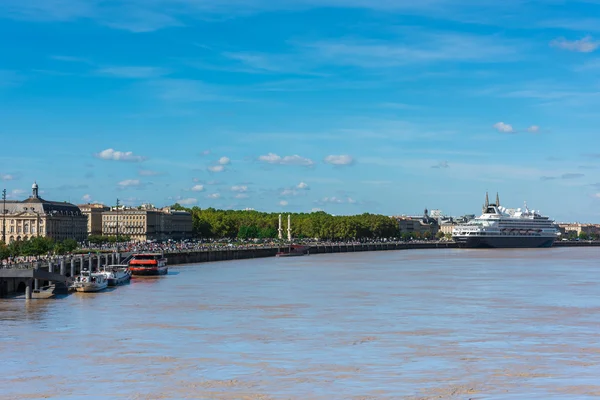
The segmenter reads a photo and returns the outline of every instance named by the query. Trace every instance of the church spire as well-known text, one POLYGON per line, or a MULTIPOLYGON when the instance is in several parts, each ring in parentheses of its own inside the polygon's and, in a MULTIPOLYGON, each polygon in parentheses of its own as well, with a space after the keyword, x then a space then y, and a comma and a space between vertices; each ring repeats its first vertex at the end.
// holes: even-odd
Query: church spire
POLYGON ((499 196, 497 191, 496 198, 496 206, 499 207, 500 205, 499 196))
POLYGON ((489 199, 488 192, 486 192, 485 205, 485 207, 488 207, 489 205, 489 199))

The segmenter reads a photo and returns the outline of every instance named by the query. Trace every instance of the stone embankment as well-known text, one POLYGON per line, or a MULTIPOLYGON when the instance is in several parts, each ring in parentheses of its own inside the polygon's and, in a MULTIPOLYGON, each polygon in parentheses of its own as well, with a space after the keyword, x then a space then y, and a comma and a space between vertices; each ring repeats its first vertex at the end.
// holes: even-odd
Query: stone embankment
MULTIPOLYGON (((257 247, 204 250, 206 251, 185 252, 165 253, 169 265, 196 263, 231 260, 257 258, 274 257, 278 251, 287 252, 288 248, 285 246, 280 247, 257 247)), ((307 245, 309 254, 341 253, 390 250, 417 249, 454 248, 458 246, 453 242, 441 242, 433 241, 431 242, 417 242, 413 243, 399 242, 355 244, 349 244, 339 243, 327 244, 307 245)))
MULTIPOLYGON (((117 263, 121 260, 126 260, 130 253, 121 253, 118 257, 113 253, 103 253, 97 254, 91 253, 87 255, 80 255, 69 257, 58 257, 46 260, 0 267, 0 297, 17 292, 37 292, 38 288, 51 282, 60 282, 79 273, 83 268, 96 269, 102 265, 117 263)), ((279 252, 288 252, 288 246, 277 247, 253 246, 233 246, 203 250, 184 250, 176 252, 164 252, 170 266, 175 265, 244 259, 273 257, 279 252)), ((356 244, 336 243, 323 243, 307 245, 309 254, 344 253, 374 251, 418 249, 449 249, 458 247, 456 243, 449 241, 424 241, 420 242, 389 242, 356 244)), ((600 246, 600 241, 556 241, 554 247, 579 247, 600 246)))

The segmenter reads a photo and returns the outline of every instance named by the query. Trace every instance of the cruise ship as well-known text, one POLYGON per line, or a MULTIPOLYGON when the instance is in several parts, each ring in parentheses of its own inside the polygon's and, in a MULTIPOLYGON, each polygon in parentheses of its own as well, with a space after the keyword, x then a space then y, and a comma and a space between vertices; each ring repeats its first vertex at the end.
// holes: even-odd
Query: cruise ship
POLYGON ((525 202, 524 209, 506 209, 500 205, 498 193, 496 197, 496 203, 489 203, 488 193, 482 211, 482 215, 464 224, 457 225, 452 232, 452 237, 459 247, 472 248, 524 248, 551 247, 558 236, 559 231, 553 220, 546 216, 542 216, 539 211, 529 210, 525 202))

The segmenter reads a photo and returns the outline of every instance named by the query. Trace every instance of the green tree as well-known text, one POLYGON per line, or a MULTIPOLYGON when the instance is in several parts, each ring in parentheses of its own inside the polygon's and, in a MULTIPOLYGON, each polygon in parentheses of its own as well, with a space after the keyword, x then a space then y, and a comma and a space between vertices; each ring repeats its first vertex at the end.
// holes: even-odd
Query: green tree
POLYGON ((0 241, 0 261, 6 259, 10 256, 10 252, 8 246, 6 246, 4 242, 0 241))
POLYGON ((587 233, 583 232, 581 232, 578 236, 579 239, 582 240, 587 240, 589 239, 589 235, 587 233))
POLYGON ((439 240, 445 237, 444 231, 443 233, 441 230, 437 232, 436 237, 439 240))

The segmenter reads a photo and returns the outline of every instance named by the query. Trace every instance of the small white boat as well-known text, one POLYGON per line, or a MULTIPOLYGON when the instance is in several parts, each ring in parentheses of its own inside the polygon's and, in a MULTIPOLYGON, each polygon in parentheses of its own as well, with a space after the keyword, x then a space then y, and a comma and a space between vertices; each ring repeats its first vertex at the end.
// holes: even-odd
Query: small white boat
POLYGON ((132 274, 127 265, 110 265, 102 267, 104 268, 98 273, 104 275, 108 283, 108 286, 116 286, 124 284, 130 281, 132 274))
POLYGON ((80 275, 76 277, 75 281, 72 286, 77 292, 97 292, 106 289, 108 285, 108 281, 104 275, 100 273, 91 273, 88 271, 83 271, 80 275))

